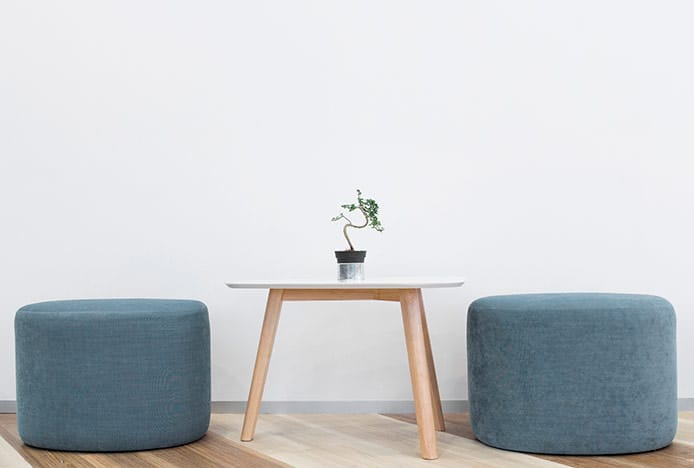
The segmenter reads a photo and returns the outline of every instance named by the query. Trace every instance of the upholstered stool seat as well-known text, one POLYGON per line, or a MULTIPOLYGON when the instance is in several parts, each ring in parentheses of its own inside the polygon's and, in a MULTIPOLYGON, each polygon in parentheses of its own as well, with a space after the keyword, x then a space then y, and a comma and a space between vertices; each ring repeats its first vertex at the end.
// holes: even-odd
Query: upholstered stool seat
POLYGON ((208 429, 210 414, 210 340, 207 308, 202 302, 188 300, 107 299, 43 302, 22 307, 15 316, 17 395, 17 419, 19 435, 26 444, 47 449, 75 451, 126 451, 150 449, 184 444, 202 437, 208 429))
POLYGON ((525 452, 592 455, 629 453, 655 450, 671 444, 677 425, 676 353, 675 342, 675 313, 670 303, 656 296, 608 294, 530 294, 489 297, 472 302, 468 315, 468 377, 471 425, 476 437, 484 443, 499 448, 525 452))

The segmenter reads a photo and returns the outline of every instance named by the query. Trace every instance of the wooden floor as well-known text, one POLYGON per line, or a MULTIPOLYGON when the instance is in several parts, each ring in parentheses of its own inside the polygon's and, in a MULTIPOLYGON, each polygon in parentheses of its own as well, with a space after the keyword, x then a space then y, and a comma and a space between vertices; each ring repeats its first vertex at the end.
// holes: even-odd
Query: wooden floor
POLYGON ((318 467, 322 468, 339 467, 554 467, 561 466, 584 467, 694 467, 694 412, 681 412, 675 442, 670 446, 658 451, 641 454, 620 456, 584 457, 532 455, 494 449, 476 441, 471 431, 467 414, 449 414, 445 417, 447 428, 446 433, 438 433, 439 460, 426 461, 419 458, 418 437, 413 415, 344 414, 336 415, 260 415, 254 442, 239 442, 243 415, 237 414, 214 414, 208 434, 197 442, 183 446, 152 451, 108 454, 59 452, 36 449, 23 445, 17 434, 15 414, 0 414, 0 467, 166 467, 318 467))

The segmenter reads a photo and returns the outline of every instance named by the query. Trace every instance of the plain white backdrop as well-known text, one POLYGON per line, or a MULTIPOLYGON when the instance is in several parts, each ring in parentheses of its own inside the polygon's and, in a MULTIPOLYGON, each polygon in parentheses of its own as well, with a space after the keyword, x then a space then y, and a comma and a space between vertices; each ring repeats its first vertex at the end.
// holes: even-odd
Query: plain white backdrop
MULTIPOLYGON (((380 203, 385 233, 359 232, 354 237, 357 247, 367 249, 367 275, 464 275, 469 281, 462 289, 424 292, 443 400, 467 399, 465 324, 468 303, 483 295, 514 292, 599 291, 652 293, 669 298, 678 313, 679 397, 694 398, 694 209, 694 63, 692 59, 694 4, 687 1, 476 1, 32 2, 4 0, 0 12, 0 400, 15 399, 13 313, 25 303, 62 298, 131 297, 197 298, 208 304, 212 328, 213 401, 243 401, 247 395, 265 299, 264 292, 227 290, 224 281, 258 278, 335 275, 334 250, 344 248, 339 225, 329 221, 359 188, 380 203)), ((411 392, 401 321, 397 305, 378 303, 311 303, 285 306, 265 392, 266 400, 410 400, 411 392)))

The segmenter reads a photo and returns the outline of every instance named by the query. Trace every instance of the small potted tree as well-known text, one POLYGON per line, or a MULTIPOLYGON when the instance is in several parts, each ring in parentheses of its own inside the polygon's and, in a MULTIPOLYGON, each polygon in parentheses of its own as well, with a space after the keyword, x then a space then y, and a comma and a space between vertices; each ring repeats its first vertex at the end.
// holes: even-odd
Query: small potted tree
POLYGON ((363 224, 354 224, 351 219, 342 212, 338 215, 332 218, 332 221, 346 220, 346 223, 343 228, 343 234, 349 246, 349 250, 335 251, 338 265, 338 280, 364 280, 364 270, 363 265, 366 254, 366 250, 355 250, 352 242, 349 237, 348 232, 348 228, 362 229, 368 226, 381 233, 384 229, 378 217, 379 206, 375 200, 368 198, 366 199, 362 197, 362 192, 357 188, 357 204, 344 204, 340 206, 349 212, 360 211, 364 218, 363 224))

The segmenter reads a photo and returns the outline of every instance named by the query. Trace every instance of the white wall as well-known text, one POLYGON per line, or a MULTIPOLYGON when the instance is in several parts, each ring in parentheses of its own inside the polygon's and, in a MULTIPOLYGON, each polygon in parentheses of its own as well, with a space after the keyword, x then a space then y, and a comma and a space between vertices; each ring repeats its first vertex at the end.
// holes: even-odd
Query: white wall
MULTIPOLYGON (((134 296, 199 298, 209 305, 213 330, 213 400, 245 400, 266 297, 260 292, 227 290, 224 281, 247 278, 334 275, 333 250, 343 248, 339 226, 328 221, 359 187, 381 203, 385 233, 355 233, 357 246, 368 249, 368 275, 463 274, 470 280, 464 288, 425 293, 443 399, 466 399, 465 316, 469 301, 487 294, 541 291, 610 291, 655 293, 669 298, 678 310, 679 397, 694 397, 694 221, 693 212, 694 100, 693 3, 685 1, 438 1, 92 2, 4 1, 0 12, 0 400, 14 400, 13 316, 22 304, 49 299, 134 296)), ((287 305, 282 319, 266 391, 267 400, 394 400, 411 398, 401 322, 396 304, 316 304, 287 305)))

